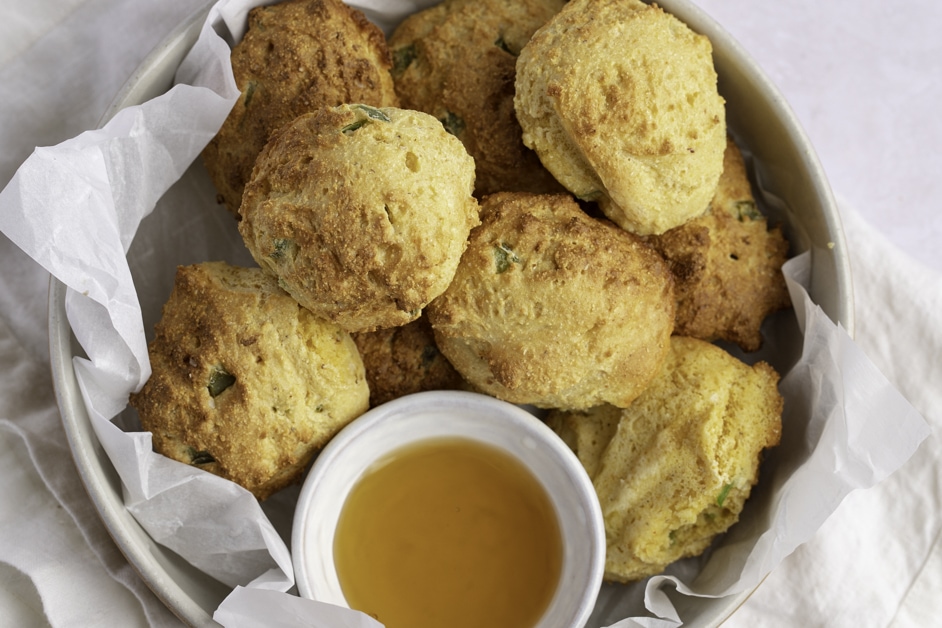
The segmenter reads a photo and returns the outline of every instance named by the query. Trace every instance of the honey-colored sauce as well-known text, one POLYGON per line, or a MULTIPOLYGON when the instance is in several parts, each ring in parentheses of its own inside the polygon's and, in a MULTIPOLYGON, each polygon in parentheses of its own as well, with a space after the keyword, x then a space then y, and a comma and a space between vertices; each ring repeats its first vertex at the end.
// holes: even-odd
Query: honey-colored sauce
POLYGON ((351 607, 374 616, 388 628, 528 628, 538 623, 555 592, 561 572, 562 542, 558 521, 548 495, 529 470, 500 449, 465 438, 433 439, 395 451, 374 465, 355 485, 343 506, 334 540, 334 558, 342 590, 351 607))

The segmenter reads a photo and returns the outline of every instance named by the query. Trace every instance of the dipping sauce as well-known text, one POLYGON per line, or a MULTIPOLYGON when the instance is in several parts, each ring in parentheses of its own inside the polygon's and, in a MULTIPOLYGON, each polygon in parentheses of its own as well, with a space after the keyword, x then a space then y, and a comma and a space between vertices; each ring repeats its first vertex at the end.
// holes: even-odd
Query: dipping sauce
POLYGON ((349 605, 375 617, 388 628, 503 628, 525 628, 536 625, 553 598, 561 574, 562 552, 561 532, 553 506, 543 487, 523 464, 498 448, 465 438, 430 439, 395 451, 378 461, 358 480, 343 505, 334 538, 334 558, 341 587, 349 605))

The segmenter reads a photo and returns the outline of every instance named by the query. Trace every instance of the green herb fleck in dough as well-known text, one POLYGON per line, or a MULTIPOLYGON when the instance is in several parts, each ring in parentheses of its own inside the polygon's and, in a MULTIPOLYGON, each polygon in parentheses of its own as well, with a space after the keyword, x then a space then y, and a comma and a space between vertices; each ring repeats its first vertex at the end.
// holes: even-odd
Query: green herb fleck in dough
POLYGON ((369 118, 362 118, 342 128, 341 131, 346 134, 352 133, 360 128, 369 122, 369 118))
POLYGON ((732 482, 724 485, 716 499, 717 506, 722 507, 729 493, 733 486, 732 482))
POLYGON ((385 122, 390 122, 390 118, 381 110, 373 107, 361 104, 356 104, 351 107, 357 112, 357 119, 352 123, 340 129, 343 133, 348 134, 353 132, 374 120, 385 122), (359 112, 365 113, 365 117, 361 117, 359 112))
POLYGON ((495 40, 494 45, 508 53, 514 56, 518 56, 519 52, 513 51, 509 46, 503 36, 500 36, 495 40))
POLYGON ((417 57, 417 53, 414 44, 396 49, 392 52, 393 60, 393 65, 392 74, 398 77, 406 70, 417 57))
POLYGON ((210 374, 209 380, 207 388, 211 397, 215 398, 231 386, 236 382, 236 378, 220 366, 216 366, 210 374))
POLYGON ((203 465, 215 462, 215 458, 206 450, 197 451, 192 447, 187 447, 187 453, 193 465, 203 465))
POLYGON ((747 220, 754 220, 762 218, 762 215, 753 201, 745 200, 747 201, 738 201, 735 203, 736 217, 741 223, 747 220))
POLYGON ((272 241, 273 249, 269 256, 271 258, 276 261, 283 261, 289 257, 293 257, 294 255, 296 246, 293 240, 282 238, 277 238, 272 241))
POLYGON ((362 104, 354 104, 352 108, 363 112, 371 119, 386 122, 390 122, 390 118, 381 110, 377 108, 362 104))
POLYGON ((248 108, 252 99, 257 88, 257 81, 249 81, 246 86, 243 105, 246 108, 248 108))
POLYGON ((522 262, 516 254, 506 243, 501 243, 494 246, 494 250, 496 273, 500 274, 509 270, 512 264, 522 262))

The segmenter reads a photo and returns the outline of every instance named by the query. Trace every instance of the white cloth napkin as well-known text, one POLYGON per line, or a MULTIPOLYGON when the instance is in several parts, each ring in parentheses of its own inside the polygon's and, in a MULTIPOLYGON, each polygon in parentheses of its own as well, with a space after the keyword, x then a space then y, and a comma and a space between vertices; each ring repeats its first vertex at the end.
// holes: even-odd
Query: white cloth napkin
MULTIPOLYGON (((942 341, 935 317, 942 302, 942 279, 891 247, 854 210, 844 207, 857 290, 857 342, 932 425, 934 432, 905 467, 874 489, 852 494, 810 543, 798 549, 729 621, 729 625, 891 625, 932 625, 918 620, 940 609, 931 592, 938 590, 942 561, 939 538, 942 493, 938 433, 942 421, 939 362, 942 341)), ((45 274, 0 235, 0 374, 0 619, 0 625, 165 625, 178 623, 127 566, 104 531, 74 472, 52 395, 45 345, 45 274)), ((142 3, 125 0, 97 0, 83 3, 37 3, 63 12, 59 19, 30 21, 51 29, 19 47, 0 54, 0 186, 35 145, 56 143, 95 125, 107 102, 150 46, 200 2, 180 0, 142 3)))
POLYGON ((852 493, 813 538, 782 563, 726 624, 732 627, 855 626, 938 626, 942 585, 942 381, 942 326, 938 315, 942 310, 942 275, 919 264, 892 245, 845 203, 841 207, 851 251, 856 300, 857 342, 879 368, 922 413, 932 428, 932 434, 900 470, 870 490, 852 493))

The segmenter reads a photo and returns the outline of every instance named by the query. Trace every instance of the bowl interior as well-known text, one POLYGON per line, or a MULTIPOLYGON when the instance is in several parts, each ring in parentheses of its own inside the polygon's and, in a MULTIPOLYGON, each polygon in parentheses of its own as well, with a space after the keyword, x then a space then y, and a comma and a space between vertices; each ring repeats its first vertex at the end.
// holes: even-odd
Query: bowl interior
MULTIPOLYGON (((794 254, 810 250, 812 258, 811 296, 831 319, 853 334, 853 298, 848 258, 836 206, 817 158, 783 98, 744 52, 715 22, 687 0, 660 0, 659 5, 711 39, 730 130, 751 157, 752 176, 787 208, 763 206, 774 218, 782 220, 794 254)), ((50 285, 49 312, 50 348, 55 388, 65 430, 82 479, 100 515, 119 548, 148 585, 180 619, 191 626, 213 626, 212 613, 229 591, 226 587, 191 567, 184 559, 150 539, 124 507, 120 480, 93 432, 72 368, 72 357, 82 354, 72 335, 65 312, 65 287, 53 278, 50 285)), ((195 163, 143 223, 129 251, 129 263, 141 300, 145 329, 152 330, 173 285, 172 266, 220 258, 241 265, 254 265, 228 213, 216 206, 215 191, 201 163, 195 163), (204 206, 205 211, 192 211, 193 206, 204 206), (151 260, 162 259, 159 268, 151 260)), ((104 116, 103 123, 122 108, 141 103, 170 89, 176 68, 196 40, 208 6, 183 23, 140 66, 104 116)), ((748 597, 750 592, 718 599, 675 598, 687 626, 715 626, 726 618, 748 597)), ((605 587, 588 625, 604 625, 621 616, 626 605, 638 604, 637 588, 605 587)), ((781 336, 774 349, 773 364, 783 373, 795 358, 796 331, 785 314, 771 323, 772 334, 781 336)), ((265 507, 276 528, 288 541, 297 490, 265 507)), ((761 480, 755 494, 761 498, 764 490, 761 480)))
MULTIPOLYGON (((66 435, 82 481, 98 513, 117 546, 144 581, 174 614, 189 626, 218 626, 212 619, 213 612, 229 592, 228 588, 195 568, 174 552, 154 542, 125 508, 121 481, 93 429, 72 366, 72 356, 85 356, 73 335, 66 316, 65 303, 66 287, 53 277, 50 282, 48 327, 54 385, 66 435)), ((209 7, 195 13, 170 34, 142 63, 116 97, 102 119, 102 124, 124 107, 144 102, 161 94, 171 87, 177 67, 196 40, 209 7)))

